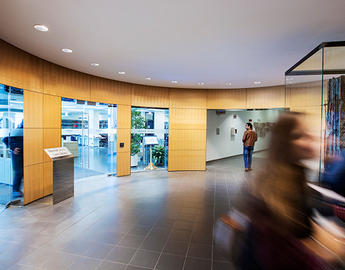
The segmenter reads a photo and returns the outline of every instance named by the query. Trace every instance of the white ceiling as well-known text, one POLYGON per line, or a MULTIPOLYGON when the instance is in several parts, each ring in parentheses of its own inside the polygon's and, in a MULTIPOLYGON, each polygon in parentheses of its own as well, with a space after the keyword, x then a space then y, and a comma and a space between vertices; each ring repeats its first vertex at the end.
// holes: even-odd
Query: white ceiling
POLYGON ((83 72, 112 79, 142 84, 173 87, 203 88, 223 88, 257 87, 253 81, 262 81, 261 86, 279 85, 284 83, 284 72, 318 44, 324 41, 345 40, 345 0, 339 0, 250 0, 87 0, 0 0, 0 35, 2 39, 24 50, 49 61, 83 72), (33 24, 43 24, 49 27, 49 31, 44 33, 34 30, 33 24), (61 48, 73 48, 73 54, 62 53, 61 48), (90 67, 93 62, 99 63, 100 67, 90 67), (119 75, 118 71, 125 71, 126 75, 119 75), (172 84, 171 80, 177 80, 179 84, 172 84), (199 86, 197 82, 204 82, 205 86, 199 86), (226 82, 232 82, 231 87, 226 86, 226 82), (152 81, 147 81, 144 77, 151 77, 152 81))

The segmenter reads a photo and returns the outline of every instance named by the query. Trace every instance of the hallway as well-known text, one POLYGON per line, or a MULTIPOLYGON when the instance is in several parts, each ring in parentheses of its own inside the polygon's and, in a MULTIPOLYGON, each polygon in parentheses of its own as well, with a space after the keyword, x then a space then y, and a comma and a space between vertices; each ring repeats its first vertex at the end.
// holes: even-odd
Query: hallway
POLYGON ((231 263, 217 254, 212 245, 212 231, 214 220, 229 209, 229 198, 238 191, 241 184, 246 178, 252 176, 261 157, 260 153, 254 155, 254 171, 247 173, 243 172, 242 157, 230 158, 208 164, 207 171, 185 172, 167 172, 163 171, 135 173, 131 176, 118 178, 114 177, 95 176, 83 181, 76 181, 76 196, 55 206, 49 205, 45 199, 21 208, 10 208, 0 215, 0 269, 50 269, 96 270, 117 269, 137 270, 144 269, 175 270, 211 269, 218 270, 231 269, 231 263))

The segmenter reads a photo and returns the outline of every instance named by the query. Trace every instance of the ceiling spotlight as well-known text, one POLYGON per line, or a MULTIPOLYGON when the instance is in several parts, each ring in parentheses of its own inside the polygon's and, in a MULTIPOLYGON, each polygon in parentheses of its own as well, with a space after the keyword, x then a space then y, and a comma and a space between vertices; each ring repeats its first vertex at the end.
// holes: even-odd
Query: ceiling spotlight
POLYGON ((257 85, 261 84, 261 81, 255 81, 254 84, 257 85))
POLYGON ((118 74, 123 75, 127 74, 125 73, 127 72, 121 71, 119 72, 118 73, 118 74))
POLYGON ((231 86, 232 85, 231 82, 227 82, 229 83, 226 83, 226 85, 231 86))
POLYGON ((175 80, 174 80, 172 81, 171 82, 171 83, 176 84, 179 82, 175 80))
POLYGON ((99 63, 91 63, 91 66, 98 67, 99 65, 99 63))
POLYGON ((39 24, 35 24, 37 25, 34 25, 34 27, 37 31, 46 32, 48 31, 48 27, 44 25, 39 24))
POLYGON ((198 85, 202 86, 202 85, 206 84, 203 82, 199 82, 198 85))
POLYGON ((146 77, 145 80, 151 80, 151 78, 150 77, 146 77))
POLYGON ((72 53, 72 49, 64 48, 61 50, 65 53, 72 53))

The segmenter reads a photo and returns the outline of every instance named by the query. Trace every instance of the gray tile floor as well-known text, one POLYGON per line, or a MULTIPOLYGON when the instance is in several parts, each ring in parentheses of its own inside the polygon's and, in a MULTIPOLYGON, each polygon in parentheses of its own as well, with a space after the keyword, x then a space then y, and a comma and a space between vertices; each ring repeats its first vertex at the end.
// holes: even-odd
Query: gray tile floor
POLYGON ((164 171, 136 173, 129 177, 118 178, 114 177, 94 176, 82 181, 76 181, 75 197, 54 206, 50 205, 48 200, 42 200, 22 208, 10 208, 0 215, 0 269, 20 270, 48 269, 99 270, 117 269, 136 270, 144 269, 171 270, 233 269, 232 264, 213 250, 212 231, 214 220, 229 209, 230 199, 238 190, 241 184, 246 178, 254 175, 260 159, 254 159, 254 170, 249 173, 244 173, 241 158, 236 157, 209 163, 205 172, 179 172, 169 173, 164 171))

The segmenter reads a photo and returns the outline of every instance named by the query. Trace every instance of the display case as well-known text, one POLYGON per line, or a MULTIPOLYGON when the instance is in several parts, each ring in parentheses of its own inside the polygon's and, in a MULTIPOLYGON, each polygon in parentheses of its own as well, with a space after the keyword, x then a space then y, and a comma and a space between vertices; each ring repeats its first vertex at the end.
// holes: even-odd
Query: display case
POLYGON ((345 148, 345 41, 339 41, 335 42, 325 42, 319 45, 289 69, 285 74, 286 107, 293 111, 297 111, 305 113, 305 120, 312 133, 317 137, 317 144, 319 155, 317 161, 310 165, 317 173, 319 180, 321 174, 327 167, 328 161, 339 155, 345 148))

